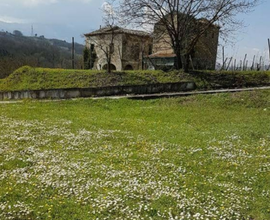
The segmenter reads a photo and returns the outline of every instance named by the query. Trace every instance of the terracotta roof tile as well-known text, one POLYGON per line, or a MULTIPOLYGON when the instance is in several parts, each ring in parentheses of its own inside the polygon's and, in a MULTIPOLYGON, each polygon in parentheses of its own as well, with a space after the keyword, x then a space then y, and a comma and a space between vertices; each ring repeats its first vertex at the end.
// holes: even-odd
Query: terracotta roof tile
POLYGON ((176 57, 176 55, 172 53, 166 53, 159 52, 149 55, 149 58, 171 58, 176 57))

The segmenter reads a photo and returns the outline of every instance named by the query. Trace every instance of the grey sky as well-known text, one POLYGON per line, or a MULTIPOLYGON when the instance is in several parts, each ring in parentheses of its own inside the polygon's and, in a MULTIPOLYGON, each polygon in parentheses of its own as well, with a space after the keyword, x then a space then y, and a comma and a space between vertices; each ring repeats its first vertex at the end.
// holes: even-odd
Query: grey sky
POLYGON ((44 35, 47 37, 64 39, 69 41, 72 36, 76 37, 77 41, 83 42, 83 39, 79 37, 82 34, 98 28, 102 23, 102 18, 101 5, 103 4, 103 0, 1 0, 0 7, 0 21, 11 23, 8 25, 0 23, 0 29, 11 29, 17 27, 26 35, 31 35, 31 23, 34 27, 34 32, 40 35, 44 35), (11 24, 12 23, 18 23, 16 24, 11 24))
MULTIPOLYGON (((8 31, 12 31, 15 29, 21 30, 26 35, 31 35, 31 25, 33 24, 35 33, 39 35, 44 35, 49 38, 57 38, 69 41, 73 35, 77 42, 83 43, 84 40, 81 35, 96 29, 102 24, 102 14, 101 7, 105 0, 0 0, 0 21, 3 21, 7 23, 0 22, 0 28, 8 31)), ((247 52, 250 60, 252 59, 253 55, 264 56, 266 61, 269 63, 267 42, 267 38, 270 38, 269 17, 268 11, 270 8, 270 0, 265 0, 262 4, 255 9, 255 11, 247 15, 243 15, 240 17, 244 20, 247 27, 235 32, 237 33, 234 46, 226 45, 226 55, 236 57, 239 59, 243 57, 247 52)))

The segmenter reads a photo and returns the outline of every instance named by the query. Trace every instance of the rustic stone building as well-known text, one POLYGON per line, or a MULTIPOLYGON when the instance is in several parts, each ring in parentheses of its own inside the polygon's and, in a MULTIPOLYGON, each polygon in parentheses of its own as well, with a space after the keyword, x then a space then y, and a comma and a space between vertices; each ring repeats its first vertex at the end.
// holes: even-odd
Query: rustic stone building
MULTIPOLYGON (((193 51, 191 56, 192 64, 195 69, 215 69, 217 54, 218 47, 219 31, 220 27, 215 25, 211 25, 207 30, 204 35, 201 36, 193 51)), ((171 40, 164 26, 158 23, 155 26, 153 34, 153 54, 150 55, 151 62, 155 68, 161 67, 161 66, 169 68, 173 68, 176 56, 171 45, 171 40)), ((194 19, 194 23, 199 26, 209 22, 205 19, 197 19, 199 20, 194 19)), ((184 57, 181 58, 184 60, 184 57)), ((185 48, 185 46, 182 47, 185 48)))
MULTIPOLYGON (((92 53, 94 50, 97 56, 93 64, 93 69, 107 69, 107 55, 111 50, 111 69, 120 71, 125 70, 152 69, 172 69, 175 65, 175 58, 176 56, 171 45, 171 41, 166 29, 158 23, 155 26, 153 34, 150 35, 146 32, 121 28, 116 26, 114 27, 105 27, 91 33, 85 34, 86 40, 86 45, 92 53)), ((194 49, 191 56, 191 65, 196 69, 215 69, 218 45, 219 33, 219 27, 215 25, 212 25, 199 40, 194 49)), ((208 22, 204 19, 195 20, 193 20, 201 26, 208 22)))
POLYGON ((97 57, 93 65, 93 69, 107 69, 107 56, 110 50, 111 52, 111 69, 120 71, 123 70, 134 70, 143 69, 143 58, 151 54, 152 42, 151 36, 147 33, 142 31, 132 30, 121 28, 116 26, 114 27, 105 27, 90 33, 85 34, 86 40, 86 45, 91 51, 91 52, 95 51, 97 57))

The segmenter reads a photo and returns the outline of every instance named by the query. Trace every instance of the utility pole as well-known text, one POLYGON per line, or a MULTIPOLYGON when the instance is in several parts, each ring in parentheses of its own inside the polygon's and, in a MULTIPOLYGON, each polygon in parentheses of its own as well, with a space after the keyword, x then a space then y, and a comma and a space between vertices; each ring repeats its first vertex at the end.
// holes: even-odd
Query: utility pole
MULTIPOLYGON (((268 39, 269 52, 269 61, 270 59, 270 39, 268 39)), ((267 69, 270 69, 270 65, 269 63, 269 68, 267 69)))
POLYGON ((72 37, 72 69, 75 69, 75 48, 74 37, 72 37))
POLYGON ((225 50, 223 45, 222 50, 222 55, 223 67, 225 67, 225 50))

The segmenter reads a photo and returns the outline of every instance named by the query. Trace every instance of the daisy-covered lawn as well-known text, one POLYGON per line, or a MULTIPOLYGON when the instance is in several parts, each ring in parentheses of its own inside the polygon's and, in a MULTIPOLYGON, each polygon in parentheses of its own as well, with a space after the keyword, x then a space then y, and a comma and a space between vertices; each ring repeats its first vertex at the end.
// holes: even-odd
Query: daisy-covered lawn
POLYGON ((246 219, 263 220, 270 219, 270 91, 259 91, 230 94, 206 95, 177 98, 142 101, 143 100, 93 100, 87 99, 52 102, 38 102, 26 101, 22 103, 0 104, 0 219, 150 219, 246 219))

